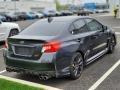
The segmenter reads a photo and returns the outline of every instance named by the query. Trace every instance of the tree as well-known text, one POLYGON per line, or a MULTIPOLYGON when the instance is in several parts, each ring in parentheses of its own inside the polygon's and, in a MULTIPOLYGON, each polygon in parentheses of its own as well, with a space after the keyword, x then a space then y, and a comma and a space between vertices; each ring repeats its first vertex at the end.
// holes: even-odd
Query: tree
POLYGON ((57 11, 64 10, 68 9, 68 6, 66 5, 61 5, 59 1, 58 0, 54 0, 54 3, 55 1, 57 11))
POLYGON ((56 5, 56 8, 59 12, 61 7, 61 6, 58 0, 54 0, 54 1, 56 5))

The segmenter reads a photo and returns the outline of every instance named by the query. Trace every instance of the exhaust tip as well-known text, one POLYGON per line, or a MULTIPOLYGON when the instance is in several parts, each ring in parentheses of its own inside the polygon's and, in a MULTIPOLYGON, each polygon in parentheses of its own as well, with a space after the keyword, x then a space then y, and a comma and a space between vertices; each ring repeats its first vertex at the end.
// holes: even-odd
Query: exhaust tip
POLYGON ((48 80, 50 77, 47 75, 38 75, 39 79, 42 80, 48 80))

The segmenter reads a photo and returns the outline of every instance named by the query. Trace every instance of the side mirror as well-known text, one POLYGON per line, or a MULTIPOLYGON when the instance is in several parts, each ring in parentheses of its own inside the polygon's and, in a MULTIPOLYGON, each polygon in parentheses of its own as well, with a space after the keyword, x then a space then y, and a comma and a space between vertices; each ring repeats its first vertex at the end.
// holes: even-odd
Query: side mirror
POLYGON ((70 32, 73 34, 74 34, 78 33, 79 29, 75 29, 70 32))
POLYGON ((0 24, 2 24, 2 21, 0 19, 0 24))
POLYGON ((108 29, 108 27, 103 25, 103 29, 104 31, 108 29))

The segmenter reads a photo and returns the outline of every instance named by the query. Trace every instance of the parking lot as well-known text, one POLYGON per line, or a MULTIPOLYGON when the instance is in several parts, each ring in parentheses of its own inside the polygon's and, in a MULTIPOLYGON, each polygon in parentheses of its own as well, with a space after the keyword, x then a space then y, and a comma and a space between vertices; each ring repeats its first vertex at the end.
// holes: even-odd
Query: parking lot
MULTIPOLYGON (((81 77, 77 80, 71 80, 67 78, 58 78, 60 79, 52 78, 50 79, 45 81, 39 80, 37 76, 33 76, 29 75, 23 76, 16 73, 9 73, 5 71, 5 67, 3 58, 2 53, 2 48, 3 44, 1 42, 0 51, 0 74, 3 75, 15 78, 17 78, 33 82, 38 83, 55 87, 65 90, 86 90, 90 89, 91 86, 96 85, 95 82, 99 80, 101 80, 100 79, 113 65, 115 65, 116 62, 120 60, 120 27, 120 20, 118 19, 114 19, 114 17, 107 15, 101 15, 97 14, 95 15, 91 15, 91 17, 95 18, 103 23, 105 24, 103 25, 107 25, 112 28, 116 32, 117 36, 117 45, 113 54, 109 54, 105 55, 102 57, 98 59, 98 60, 91 64, 86 67, 85 68, 81 77)), ((98 85, 97 88, 96 90, 120 90, 120 66, 117 66, 113 72, 107 76, 108 77, 103 79, 105 80, 102 80, 101 84, 98 85)), ((36 21, 38 20, 28 20, 26 21, 20 21, 15 23, 18 23, 20 25, 21 29, 23 29, 30 25, 36 21)))

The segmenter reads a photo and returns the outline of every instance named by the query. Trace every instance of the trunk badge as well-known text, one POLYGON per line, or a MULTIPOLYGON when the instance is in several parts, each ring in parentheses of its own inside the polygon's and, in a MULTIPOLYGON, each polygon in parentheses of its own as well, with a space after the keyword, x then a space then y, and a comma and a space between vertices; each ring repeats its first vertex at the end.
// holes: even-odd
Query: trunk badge
POLYGON ((20 41, 20 44, 24 44, 25 42, 24 41, 20 41))

